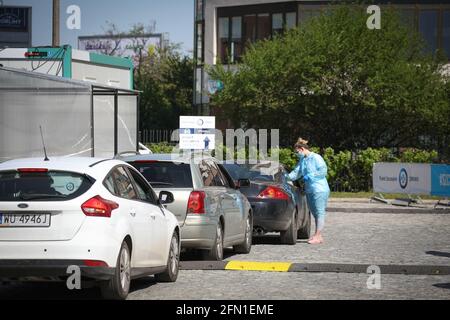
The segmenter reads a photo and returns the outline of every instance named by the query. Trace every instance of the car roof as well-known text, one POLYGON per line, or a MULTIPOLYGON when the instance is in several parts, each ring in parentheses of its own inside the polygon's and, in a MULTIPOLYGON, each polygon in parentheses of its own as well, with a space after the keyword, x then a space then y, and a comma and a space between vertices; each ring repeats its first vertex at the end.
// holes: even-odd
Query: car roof
POLYGON ((124 164, 124 162, 115 159, 80 157, 51 157, 48 162, 42 158, 29 158, 9 160, 0 164, 0 171, 15 170, 19 168, 40 168, 61 171, 66 171, 90 174, 95 175, 95 173, 102 169, 107 169, 120 164, 124 164))
MULTIPOLYGON (((137 155, 122 157, 119 159, 126 162, 145 161, 156 161, 167 162, 184 163, 188 164, 192 163, 192 153, 188 153, 178 154, 172 153, 174 154, 155 154, 137 155)), ((202 153, 201 155, 203 159, 215 159, 210 155, 202 153)))

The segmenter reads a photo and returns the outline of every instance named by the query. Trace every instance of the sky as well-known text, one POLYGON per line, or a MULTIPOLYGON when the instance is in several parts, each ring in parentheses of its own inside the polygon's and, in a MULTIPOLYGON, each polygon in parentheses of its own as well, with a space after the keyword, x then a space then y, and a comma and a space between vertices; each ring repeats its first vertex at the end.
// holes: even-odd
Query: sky
MULTIPOLYGON (((191 53, 193 46, 193 41, 194 0, 74 0, 61 0, 61 44, 68 44, 77 49, 78 44, 77 39, 80 36, 103 34, 107 20, 117 25, 121 31, 128 31, 134 23, 139 23, 150 25, 156 22, 156 33, 168 33, 170 42, 180 43, 184 53, 191 53), (81 10, 81 30, 69 30, 66 26, 66 21, 70 16, 65 12, 70 5, 78 5, 81 10)), ((33 28, 32 41, 34 46, 46 46, 51 45, 52 23, 52 0, 2 0, 3 5, 31 6, 33 13, 32 22, 33 28)))

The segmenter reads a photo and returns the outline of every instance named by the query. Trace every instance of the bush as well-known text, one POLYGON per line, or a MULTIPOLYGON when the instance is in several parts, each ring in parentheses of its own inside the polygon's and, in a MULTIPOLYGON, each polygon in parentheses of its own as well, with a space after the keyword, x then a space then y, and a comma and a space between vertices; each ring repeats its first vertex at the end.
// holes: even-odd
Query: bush
POLYGON ((154 153, 157 154, 165 154, 172 153, 174 146, 171 145, 165 142, 161 142, 163 143, 154 144, 150 144, 146 146, 154 153))
MULTIPOLYGON (((438 163, 439 159, 438 153, 434 150, 430 151, 409 148, 401 150, 398 154, 394 154, 391 149, 385 148, 376 149, 370 148, 358 151, 350 151, 346 150, 337 152, 332 148, 326 148, 321 150, 317 147, 310 150, 323 156, 328 168, 328 181, 332 191, 358 192, 369 192, 372 188, 372 169, 374 164, 378 162, 428 163, 438 163)), ((269 156, 278 154, 279 162, 283 164, 288 171, 294 169, 299 160, 297 156, 292 148, 269 149, 269 156)), ((248 158, 249 152, 248 148, 238 152, 229 149, 223 145, 219 145, 213 153, 213 156, 223 155, 224 160, 234 156, 234 160, 244 155, 248 158)), ((166 143, 151 144, 149 147, 154 153, 171 153, 174 147, 166 143)), ((264 159, 263 155, 257 154, 258 159, 264 159)))

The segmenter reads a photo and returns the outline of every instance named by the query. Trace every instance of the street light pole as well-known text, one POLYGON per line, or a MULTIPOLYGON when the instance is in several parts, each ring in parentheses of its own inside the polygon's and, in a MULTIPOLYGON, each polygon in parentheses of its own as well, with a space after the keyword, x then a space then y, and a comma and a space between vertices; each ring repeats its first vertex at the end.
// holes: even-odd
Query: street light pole
POLYGON ((60 45, 60 0, 53 0, 53 15, 52 42, 52 46, 55 47, 59 47, 60 45))

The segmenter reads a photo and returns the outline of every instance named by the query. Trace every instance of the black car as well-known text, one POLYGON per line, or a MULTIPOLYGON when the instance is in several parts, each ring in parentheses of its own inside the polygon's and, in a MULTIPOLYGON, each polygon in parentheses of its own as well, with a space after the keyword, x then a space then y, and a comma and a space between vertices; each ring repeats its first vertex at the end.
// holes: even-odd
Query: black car
POLYGON ((248 199, 251 204, 254 215, 254 235, 261 236, 271 232, 280 232, 281 242, 285 244, 295 244, 298 239, 308 239, 310 235, 310 228, 311 222, 309 209, 308 209, 305 196, 301 189, 301 186, 288 182, 284 176, 285 170, 279 163, 267 161, 256 164, 252 164, 222 163, 223 167, 228 171, 235 181, 244 180, 242 179, 250 180, 250 186, 240 186, 240 190, 248 199))

